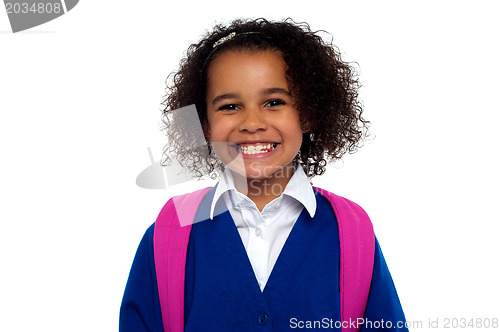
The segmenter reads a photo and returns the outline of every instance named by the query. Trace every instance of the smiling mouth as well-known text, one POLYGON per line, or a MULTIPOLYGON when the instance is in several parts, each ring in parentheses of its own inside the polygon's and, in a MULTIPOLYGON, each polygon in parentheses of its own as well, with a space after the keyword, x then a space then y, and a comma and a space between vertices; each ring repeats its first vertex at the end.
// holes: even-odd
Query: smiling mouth
POLYGON ((236 147, 238 153, 241 153, 240 152, 244 155, 250 155, 263 154, 268 153, 274 150, 278 145, 277 143, 257 143, 255 144, 237 144, 236 147))

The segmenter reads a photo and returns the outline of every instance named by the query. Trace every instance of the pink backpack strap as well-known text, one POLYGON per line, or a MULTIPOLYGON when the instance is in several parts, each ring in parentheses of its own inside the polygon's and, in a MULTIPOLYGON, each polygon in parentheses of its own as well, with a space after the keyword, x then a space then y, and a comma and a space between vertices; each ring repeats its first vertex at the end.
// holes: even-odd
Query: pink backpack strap
MULTIPOLYGON (((189 194, 174 197, 167 202, 161 211, 155 223, 154 240, 154 253, 159 294, 164 330, 168 332, 182 332, 184 328, 184 289, 186 254, 192 223, 201 201, 211 188, 205 188, 189 194)), ((314 188, 329 201, 336 215, 339 230, 340 252, 340 274, 339 278, 341 314, 341 319, 348 326, 341 331, 356 332, 361 328, 351 328, 349 322, 356 321, 364 316, 370 288, 374 259, 375 239, 371 222, 367 214, 360 206, 353 202, 320 188, 314 188)))
POLYGON ((339 278, 341 317, 342 322, 347 322, 343 324, 347 327, 342 329, 343 332, 360 331, 361 327, 357 328, 352 328, 348 322, 356 322, 358 318, 363 318, 365 311, 371 284, 372 273, 373 269, 375 248, 375 238, 372 224, 366 212, 358 205, 351 201, 320 188, 314 187, 317 191, 329 201, 333 208, 338 222, 340 247, 340 274, 339 278))
POLYGON ((191 193, 174 197, 169 200, 161 210, 157 219, 156 219, 153 239, 155 264, 162 318, 165 332, 182 332, 184 329, 184 297, 185 267, 188 241, 193 221, 197 210, 203 198, 211 188, 209 187, 191 193))

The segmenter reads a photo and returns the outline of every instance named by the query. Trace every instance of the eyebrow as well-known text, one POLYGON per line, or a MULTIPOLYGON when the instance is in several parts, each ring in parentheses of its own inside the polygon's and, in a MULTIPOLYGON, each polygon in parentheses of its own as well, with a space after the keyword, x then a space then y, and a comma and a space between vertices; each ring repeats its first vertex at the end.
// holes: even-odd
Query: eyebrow
MULTIPOLYGON (((278 94, 283 94, 288 96, 292 96, 290 92, 282 88, 281 88, 273 87, 275 88, 270 88, 264 89, 261 91, 261 95, 278 94)), ((213 99, 212 104, 213 105, 222 100, 227 99, 238 98, 242 97, 238 94, 234 93, 227 93, 229 94, 225 94, 219 95, 217 96, 213 99)))

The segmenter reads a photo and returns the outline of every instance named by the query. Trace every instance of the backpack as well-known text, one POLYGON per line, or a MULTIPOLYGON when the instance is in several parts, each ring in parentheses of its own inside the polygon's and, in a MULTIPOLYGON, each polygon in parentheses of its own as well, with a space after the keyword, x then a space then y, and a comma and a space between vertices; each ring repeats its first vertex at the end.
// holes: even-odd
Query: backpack
MULTIPOLYGON (((165 332, 184 332, 184 290, 186 257, 191 227, 198 208, 203 198, 212 188, 208 187, 191 193, 174 197, 167 202, 161 211, 155 223, 153 242, 158 289, 163 323, 165 332)), ((353 202, 320 188, 314 187, 316 191, 326 198, 333 208, 338 223, 340 247, 340 267, 339 284, 342 331, 359 331, 362 324, 355 324, 359 318, 363 318, 370 288, 374 261, 375 243, 375 238, 371 222, 367 214, 360 206, 353 202)))

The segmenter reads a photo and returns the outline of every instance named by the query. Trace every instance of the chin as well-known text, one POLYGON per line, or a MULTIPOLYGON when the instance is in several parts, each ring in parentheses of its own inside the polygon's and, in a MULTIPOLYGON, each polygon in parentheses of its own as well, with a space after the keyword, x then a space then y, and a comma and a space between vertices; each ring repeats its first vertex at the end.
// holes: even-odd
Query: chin
POLYGON ((275 167, 267 166, 269 167, 256 168, 258 167, 251 168, 247 168, 246 171, 246 177, 250 180, 262 180, 275 177, 279 177, 283 176, 283 171, 282 173, 283 168, 274 166, 275 167))

